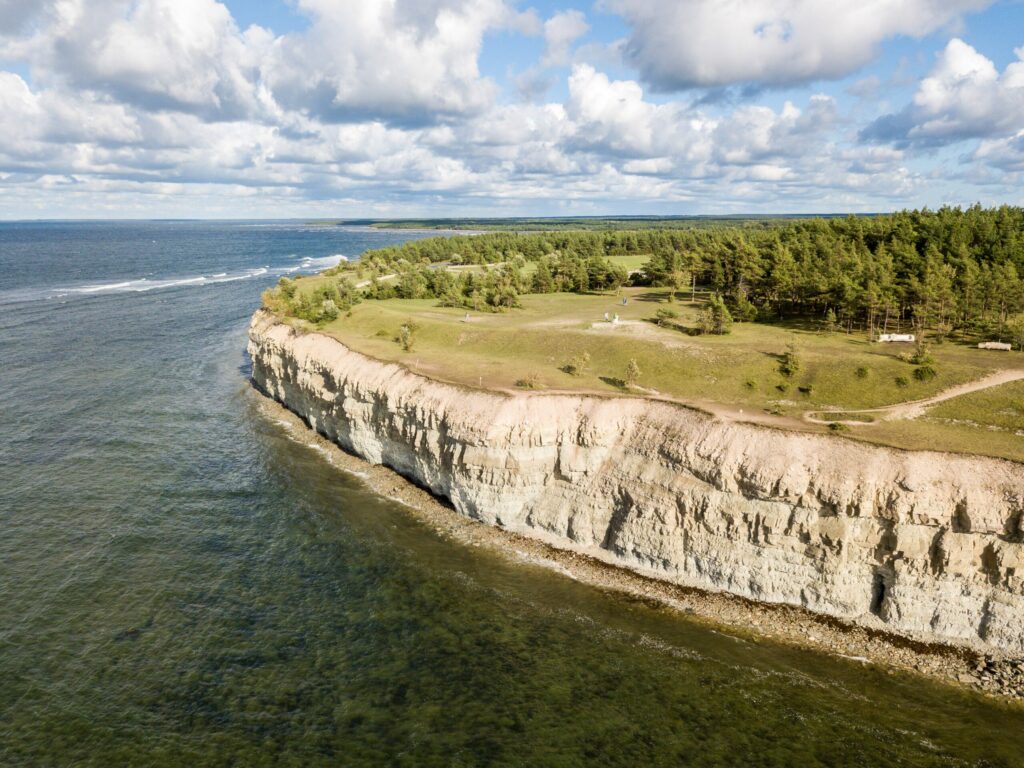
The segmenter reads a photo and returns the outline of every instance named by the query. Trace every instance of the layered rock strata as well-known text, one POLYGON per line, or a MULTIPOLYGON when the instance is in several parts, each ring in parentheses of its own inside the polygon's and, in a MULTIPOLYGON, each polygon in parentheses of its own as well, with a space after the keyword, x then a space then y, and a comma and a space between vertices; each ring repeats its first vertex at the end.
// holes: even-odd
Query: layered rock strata
POLYGON ((431 379, 354 352, 335 339, 316 333, 300 334, 262 310, 252 318, 249 347, 255 383, 322 434, 370 462, 385 465, 449 501, 462 514, 673 583, 802 607, 814 612, 924 640, 1015 653, 1024 652, 1024 467, 1009 461, 931 452, 906 452, 828 436, 790 432, 722 420, 699 411, 641 398, 475 391, 431 379))

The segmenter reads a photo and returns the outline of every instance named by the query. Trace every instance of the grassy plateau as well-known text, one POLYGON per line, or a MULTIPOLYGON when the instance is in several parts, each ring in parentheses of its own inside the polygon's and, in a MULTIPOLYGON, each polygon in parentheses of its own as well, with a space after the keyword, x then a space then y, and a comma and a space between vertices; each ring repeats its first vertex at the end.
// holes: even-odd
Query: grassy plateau
MULTIPOLYGON (((682 290, 670 301, 670 289, 635 287, 606 293, 522 295, 520 308, 497 313, 440 307, 436 299, 393 299, 362 301, 333 321, 314 327, 354 350, 437 379, 469 387, 508 391, 571 391, 613 396, 653 396, 708 410, 724 417, 811 432, 842 432, 844 437, 911 449, 932 449, 981 454, 1024 461, 1024 382, 1014 382, 944 400, 912 418, 885 418, 865 411, 925 399, 999 371, 1024 368, 1022 353, 991 352, 951 341, 931 346, 933 377, 920 380, 908 359, 914 350, 911 344, 883 344, 869 341, 864 334, 826 333, 805 323, 736 323, 728 335, 692 335, 707 294, 682 290), (406 350, 398 341, 402 325, 414 327, 412 344, 406 350), (783 374, 785 352, 795 353, 799 369, 783 374), (657 310, 669 310, 678 316, 658 321, 657 310), (630 360, 640 372, 628 387, 630 360)), ((297 292, 312 291, 326 277, 314 276, 299 279, 297 292)), ((626 270, 640 269, 646 256, 616 257, 626 270)), ((314 331, 313 325, 291 318, 294 324, 314 331)))

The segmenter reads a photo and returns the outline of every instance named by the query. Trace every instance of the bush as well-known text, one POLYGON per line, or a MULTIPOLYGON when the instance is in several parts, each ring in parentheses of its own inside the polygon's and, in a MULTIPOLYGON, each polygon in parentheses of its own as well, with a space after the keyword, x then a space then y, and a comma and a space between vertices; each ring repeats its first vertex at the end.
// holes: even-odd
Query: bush
POLYGON ((864 379, 868 377, 869 373, 869 369, 864 366, 859 366, 855 371, 855 376, 859 379, 864 379))
POLYGON ((787 352, 783 353, 779 368, 780 373, 789 378, 795 375, 801 369, 801 362, 794 344, 790 343, 787 348, 787 352))
POLYGON ((663 327, 672 323, 669 322, 676 319, 679 317, 679 313, 674 310, 667 308, 661 308, 656 311, 657 324, 663 327))
POLYGON ((844 432, 849 431, 848 425, 842 423, 836 422, 831 422, 828 426, 829 430, 833 432, 844 432))
POLYGON ((813 386, 811 385, 798 386, 798 391, 802 394, 806 396, 810 396, 813 392, 813 386))
POLYGON ((524 389, 532 390, 539 388, 540 384, 539 375, 535 372, 529 372, 523 378, 517 379, 514 386, 524 389))
POLYGON ((909 380, 903 375, 895 377, 895 382, 898 387, 903 388, 909 386, 909 380))
POLYGON ((906 358, 908 362, 914 365, 927 365, 935 361, 929 351, 928 345, 923 342, 919 342, 916 347, 914 353, 908 358, 906 358))
POLYGON ((831 335, 836 331, 838 326, 836 313, 831 307, 827 311, 824 319, 822 325, 824 332, 831 335))
POLYGON ((320 318, 320 322, 328 322, 337 319, 339 312, 338 306, 333 299, 328 298, 323 301, 321 305, 320 318))
POLYGON ((781 383, 777 385, 776 384, 776 389, 781 393, 785 393, 788 391, 788 387, 789 385, 785 383, 781 383))
POLYGON ((278 283, 279 288, 281 293, 286 299, 290 300, 294 297, 297 287, 295 281, 287 277, 281 277, 278 283))
POLYGON ((733 316, 740 322, 753 322, 758 317, 758 310, 749 300, 745 292, 739 290, 736 295, 734 305, 732 311, 733 316))
POLYGON ((698 326, 701 333, 721 335, 728 334, 731 330, 733 319, 721 296, 716 294, 711 297, 707 306, 700 312, 698 326))
POLYGON ((411 318, 401 325, 396 340, 404 351, 408 352, 413 350, 415 342, 415 336, 419 326, 411 318))
POLYGON ((624 381, 627 388, 631 388, 635 386, 641 374, 641 371, 637 362, 635 359, 630 359, 628 362, 624 381))
POLYGON ((561 369, 565 372, 574 376, 582 376, 589 366, 591 359, 589 352, 584 351, 574 357, 561 369))
POLYGON ((753 379, 749 379, 745 381, 744 386, 748 389, 752 390, 756 389, 756 383, 753 379))
POLYGON ((923 365, 913 370, 913 375, 916 380, 923 382, 929 381, 935 378, 937 374, 936 370, 931 365, 923 365))

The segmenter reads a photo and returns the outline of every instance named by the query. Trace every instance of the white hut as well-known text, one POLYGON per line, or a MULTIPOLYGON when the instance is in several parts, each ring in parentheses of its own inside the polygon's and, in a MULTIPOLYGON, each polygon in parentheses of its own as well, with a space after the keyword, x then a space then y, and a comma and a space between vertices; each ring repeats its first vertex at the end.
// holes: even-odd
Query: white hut
POLYGON ((879 342, 890 343, 914 343, 917 337, 913 334, 898 334, 884 333, 879 335, 878 340, 879 342))

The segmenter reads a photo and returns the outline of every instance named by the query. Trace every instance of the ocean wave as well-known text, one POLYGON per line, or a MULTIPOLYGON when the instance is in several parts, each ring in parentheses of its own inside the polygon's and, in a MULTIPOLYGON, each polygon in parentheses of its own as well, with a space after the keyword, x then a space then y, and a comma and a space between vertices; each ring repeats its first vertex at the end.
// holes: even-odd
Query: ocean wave
POLYGON ((305 269, 328 269, 337 266, 344 261, 348 261, 347 257, 341 254, 333 254, 333 255, 322 257, 302 257, 300 268, 305 269))
POLYGON ((224 272, 208 275, 200 275, 176 278, 157 279, 143 278, 132 280, 92 284, 81 286, 63 286, 53 289, 52 293, 75 294, 97 294, 108 293, 141 292, 187 286, 195 286, 208 284, 230 282, 249 279, 267 274, 270 267, 262 267, 232 274, 224 272))
POLYGON ((56 299, 64 301, 79 297, 126 293, 144 293, 158 290, 219 284, 265 277, 287 275, 299 272, 316 272, 336 266, 349 258, 341 254, 318 257, 307 256, 301 257, 291 254, 292 263, 281 265, 268 265, 231 272, 224 271, 206 274, 176 277, 123 279, 72 285, 62 285, 46 288, 35 288, 0 292, 0 304, 9 304, 56 299))

